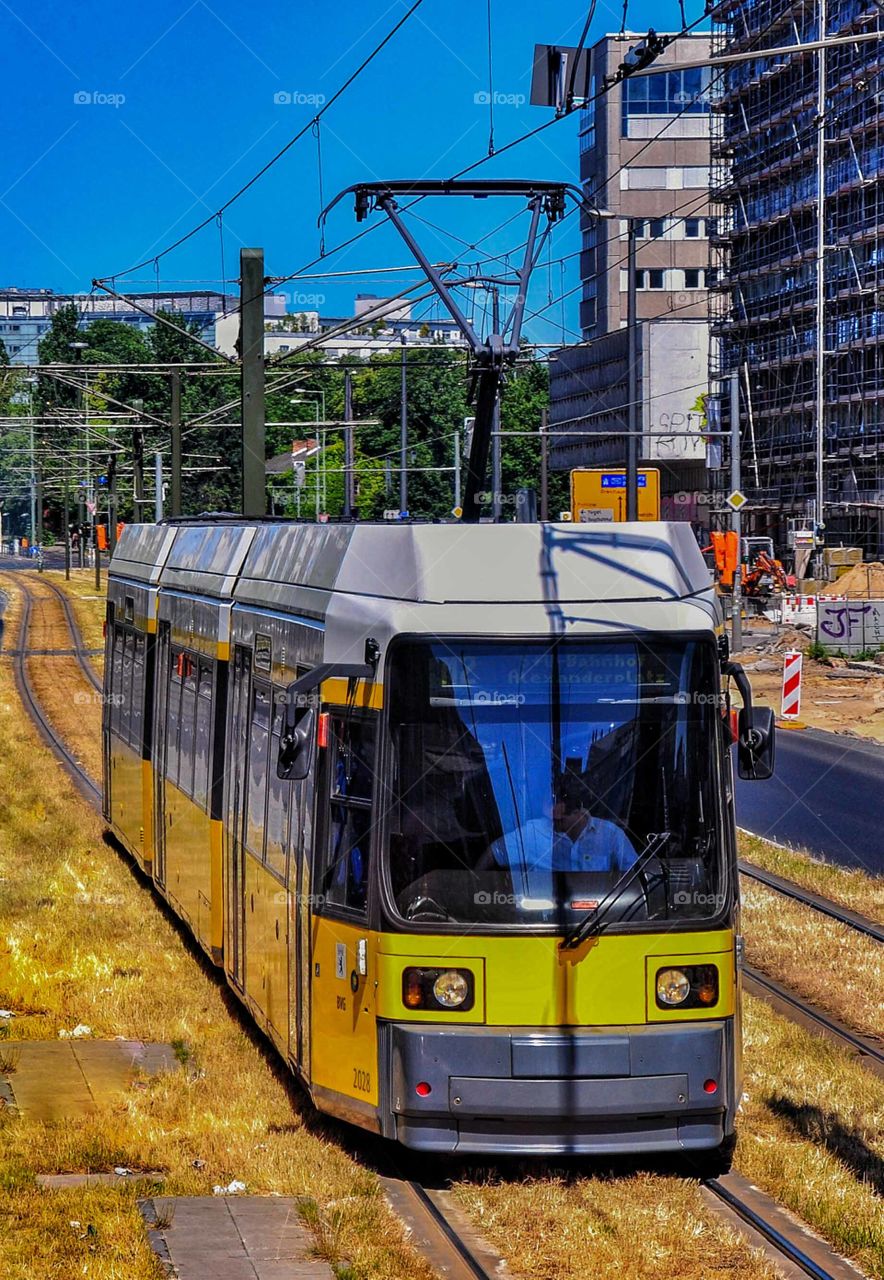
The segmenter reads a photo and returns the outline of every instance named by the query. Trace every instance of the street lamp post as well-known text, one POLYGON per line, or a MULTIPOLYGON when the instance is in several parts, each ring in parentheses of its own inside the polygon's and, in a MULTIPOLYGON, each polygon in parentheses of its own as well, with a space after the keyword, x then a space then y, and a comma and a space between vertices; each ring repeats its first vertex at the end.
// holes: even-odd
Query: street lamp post
POLYGON ((37 377, 32 376, 24 380, 29 386, 29 417, 30 421, 29 438, 30 460, 30 480, 29 491, 30 495, 29 514, 29 535, 30 545, 33 549, 36 536, 36 489, 35 466, 35 438, 34 415, 34 388, 38 383, 37 377))
MULTIPOLYGON (((96 564, 98 555, 97 540, 97 535, 95 531, 95 512, 89 512, 88 505, 92 501, 91 484, 90 445, 88 425, 86 416, 87 408, 87 398, 80 387, 77 394, 78 406, 83 417, 83 427, 85 439, 86 469, 85 486, 85 512, 89 517, 89 521, 84 521, 80 528, 79 549, 80 568, 84 567, 84 547, 83 526, 87 523, 91 526, 92 532, 91 540, 96 558, 96 564)), ((69 347, 74 353, 75 362, 79 365, 82 360, 82 354, 87 348, 88 344, 84 342, 70 342, 69 347)))

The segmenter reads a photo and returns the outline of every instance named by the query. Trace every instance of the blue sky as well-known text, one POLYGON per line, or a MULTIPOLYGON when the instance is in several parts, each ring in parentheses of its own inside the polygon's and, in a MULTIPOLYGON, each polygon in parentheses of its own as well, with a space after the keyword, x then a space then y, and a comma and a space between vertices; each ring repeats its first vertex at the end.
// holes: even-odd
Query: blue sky
MULTIPOLYGON (((6 131, 0 185, 0 282, 70 291, 88 287, 93 277, 118 274, 120 288, 185 288, 195 280, 216 286, 221 276, 221 237, 214 223, 158 263, 124 278, 125 269, 157 253, 211 213, 300 129, 409 7, 410 0, 235 4, 230 0, 161 0, 145 6, 85 0, 74 6, 0 0, 0 34, 7 59, 6 131)), ((396 177, 447 177, 488 152, 489 110, 475 99, 489 90, 486 0, 425 0, 418 12, 322 120, 323 183, 326 200, 354 181, 396 177)), ((292 273, 319 253, 316 142, 308 134, 222 220, 226 276, 236 277, 240 245, 263 245, 269 275, 292 273)), ((534 42, 575 42, 586 15, 584 0, 553 4, 492 0, 496 145, 539 124, 549 113, 527 102, 534 42)), ((478 171, 490 177, 528 176, 577 181, 576 115, 478 171)), ((356 292, 391 293, 389 279, 306 280, 288 287, 293 305, 347 316, 356 292)), ((421 214, 471 241, 516 211, 516 204, 436 201, 421 214)), ((393 232, 381 225, 357 245, 327 259, 327 269, 348 270, 404 264, 411 260, 393 232)), ((632 30, 679 28, 676 0, 632 0, 627 21, 632 30)), ((577 282, 576 261, 538 274, 529 305, 535 309, 577 282)), ((358 230, 350 200, 335 209, 325 233, 329 249, 358 230)), ((418 222, 431 257, 448 262, 464 250, 418 222)), ((536 341, 562 337, 562 308, 557 305, 531 326, 536 341)), ((620 27, 621 8, 600 0, 590 39, 620 27)), ((579 248, 575 217, 555 234, 553 257, 579 248)), ((520 241, 518 221, 487 245, 500 252, 520 241)), ((572 293, 563 321, 574 334, 578 306, 572 293)))

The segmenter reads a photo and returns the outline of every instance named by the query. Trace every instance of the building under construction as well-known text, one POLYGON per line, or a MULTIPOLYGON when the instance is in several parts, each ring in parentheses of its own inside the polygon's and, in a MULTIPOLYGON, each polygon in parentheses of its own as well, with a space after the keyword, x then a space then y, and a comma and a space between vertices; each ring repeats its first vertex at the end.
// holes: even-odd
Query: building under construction
MULTIPOLYGON (((883 45, 877 40, 831 44, 821 53, 764 56, 732 64, 713 78, 712 181, 713 220, 711 295, 714 375, 740 374, 743 487, 751 499, 749 526, 784 542, 788 520, 814 521, 820 495, 827 542, 852 541, 877 557, 884 551, 884 136, 881 119, 883 45)), ((794 43, 881 31, 881 11, 872 0, 724 0, 714 8, 714 54, 772 49, 794 43)), ((727 428, 727 395, 723 386, 722 423, 727 428)))

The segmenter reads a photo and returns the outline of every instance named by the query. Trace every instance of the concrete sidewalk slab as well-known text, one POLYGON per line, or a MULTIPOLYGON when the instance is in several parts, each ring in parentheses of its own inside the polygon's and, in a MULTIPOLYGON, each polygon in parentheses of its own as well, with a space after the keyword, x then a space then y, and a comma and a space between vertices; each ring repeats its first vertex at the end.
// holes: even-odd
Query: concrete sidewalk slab
POLYGON ((329 1263, 312 1256, 313 1236, 300 1220, 297 1201, 291 1197, 242 1196, 214 1197, 158 1197, 140 1202, 152 1247, 179 1280, 335 1280, 329 1263))
POLYGON ((94 1114, 109 1101, 115 1101, 129 1086, 139 1071, 154 1074, 175 1069, 178 1064, 171 1046, 131 1040, 102 1041, 81 1039, 52 1041, 4 1041, 4 1054, 16 1062, 15 1070, 4 1077, 18 1110, 31 1118, 50 1123, 70 1118, 94 1114))

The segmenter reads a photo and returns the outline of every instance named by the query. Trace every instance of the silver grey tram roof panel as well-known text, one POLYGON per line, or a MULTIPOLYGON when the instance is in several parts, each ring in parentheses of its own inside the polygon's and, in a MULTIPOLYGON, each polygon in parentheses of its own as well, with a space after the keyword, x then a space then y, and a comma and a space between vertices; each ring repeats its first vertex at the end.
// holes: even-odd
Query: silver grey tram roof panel
POLYGON ((413 603, 464 604, 635 602, 674 602, 711 591, 710 574, 689 525, 649 522, 598 526, 572 524, 438 525, 355 524, 349 525, 266 525, 257 529, 234 593, 237 602, 322 618, 326 614, 331 596, 339 593, 413 603))
POLYGON ((124 526, 109 565, 109 578, 125 578, 150 585, 156 586, 175 538, 175 529, 169 526, 152 524, 134 524, 124 526))
POLYGON ((161 586, 164 591, 171 590, 229 600, 256 530, 254 526, 229 523, 215 524, 208 521, 204 524, 172 526, 174 541, 162 574, 161 586))

